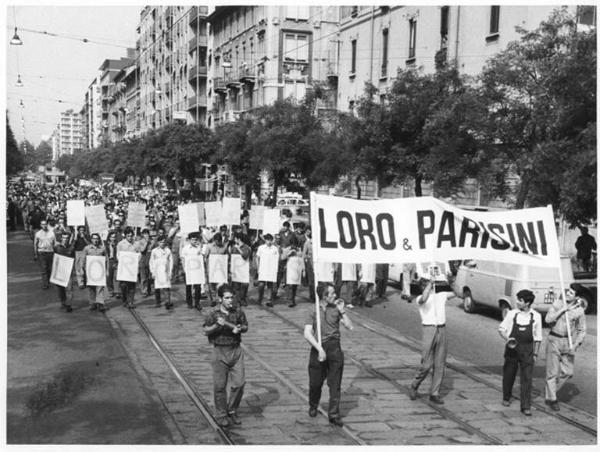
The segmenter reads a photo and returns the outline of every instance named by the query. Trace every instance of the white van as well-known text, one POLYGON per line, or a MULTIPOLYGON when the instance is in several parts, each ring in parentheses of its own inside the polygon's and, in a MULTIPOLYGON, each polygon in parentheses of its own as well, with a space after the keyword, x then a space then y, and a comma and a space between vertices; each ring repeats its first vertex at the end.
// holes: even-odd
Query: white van
MULTIPOLYGON (((547 312, 552 303, 560 296, 560 283, 559 272, 557 268, 550 268, 502 263, 493 261, 485 261, 465 260, 458 268, 455 283, 456 294, 463 299, 463 308, 465 312, 471 313, 475 311, 477 305, 482 305, 500 309, 503 319, 509 310, 515 307, 516 295, 521 289, 530 289, 535 295, 533 308, 543 314, 547 312)), ((584 295, 588 304, 586 312, 590 312, 596 306, 596 284, 574 279, 569 256, 561 256, 565 290, 571 283, 578 282, 588 289, 589 294, 584 295)))

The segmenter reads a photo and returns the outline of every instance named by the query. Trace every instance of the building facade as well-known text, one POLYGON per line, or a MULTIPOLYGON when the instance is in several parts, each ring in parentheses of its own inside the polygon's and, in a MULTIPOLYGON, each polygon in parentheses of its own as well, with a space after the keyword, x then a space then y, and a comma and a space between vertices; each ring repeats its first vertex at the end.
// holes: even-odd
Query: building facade
POLYGON ((337 50, 336 36, 338 31, 339 7, 262 5, 258 6, 218 6, 209 16, 210 30, 209 71, 210 75, 208 87, 209 105, 207 124, 212 127, 221 123, 233 121, 243 112, 290 97, 301 100, 317 83, 326 88, 328 93, 336 89, 335 78, 330 77, 336 64, 337 50))
POLYGON ((82 123, 80 115, 72 109, 66 111, 61 113, 60 121, 58 125, 58 150, 56 158, 60 158, 61 155, 69 154, 71 155, 82 150, 82 123))
POLYGON ((88 87, 85 93, 83 106, 81 111, 82 125, 82 146, 83 150, 90 150, 99 146, 102 129, 101 92, 99 77, 95 77, 88 87))
POLYGON ((135 63, 135 49, 128 49, 128 56, 118 60, 114 59, 106 59, 99 68, 100 74, 98 77, 100 90, 100 104, 101 130, 99 134, 99 145, 104 141, 114 141, 116 136, 115 125, 115 115, 113 114, 118 107, 115 101, 115 96, 121 88, 121 85, 117 86, 115 80, 121 71, 125 68, 135 63))

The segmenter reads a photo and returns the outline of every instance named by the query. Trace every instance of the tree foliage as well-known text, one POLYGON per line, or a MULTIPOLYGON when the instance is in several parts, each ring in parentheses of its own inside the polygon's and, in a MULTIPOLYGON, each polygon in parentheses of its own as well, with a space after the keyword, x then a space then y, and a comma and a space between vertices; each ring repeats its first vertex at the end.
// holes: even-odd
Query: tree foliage
POLYGON ((19 149, 7 116, 6 121, 6 174, 11 175, 16 173, 22 170, 24 166, 24 162, 23 155, 19 149))

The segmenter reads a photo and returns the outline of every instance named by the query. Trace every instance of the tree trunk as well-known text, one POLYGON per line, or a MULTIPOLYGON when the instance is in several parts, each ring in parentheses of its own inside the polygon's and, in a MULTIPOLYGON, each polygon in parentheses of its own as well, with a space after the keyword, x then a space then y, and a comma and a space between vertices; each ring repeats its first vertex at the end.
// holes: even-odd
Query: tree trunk
POLYGON ((357 176, 355 180, 355 184, 357 191, 357 199, 361 199, 361 186, 360 188, 361 175, 357 176))
POLYGON ((250 210, 252 203, 252 188, 250 184, 245 184, 245 201, 246 209, 250 210))
POLYGON ((417 175, 416 177, 415 175, 415 196, 417 197, 421 197, 422 195, 422 177, 421 175, 417 175))
POLYGON ((525 202, 527 198, 530 187, 530 183, 531 181, 528 172, 525 172, 521 177, 521 183, 520 183, 516 199, 515 208, 520 209, 524 208, 525 202))

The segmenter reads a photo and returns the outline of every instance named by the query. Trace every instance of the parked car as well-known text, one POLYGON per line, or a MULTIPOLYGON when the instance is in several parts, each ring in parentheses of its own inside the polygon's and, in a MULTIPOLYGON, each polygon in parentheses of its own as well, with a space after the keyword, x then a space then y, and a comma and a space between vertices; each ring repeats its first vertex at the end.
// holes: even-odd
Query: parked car
MULTIPOLYGON (((463 308, 466 313, 474 313, 478 305, 487 306, 500 310, 503 319, 509 310, 515 307, 516 294, 523 289, 528 289, 534 292, 535 296, 533 308, 543 314, 547 312, 552 303, 560 296, 560 283, 559 272, 557 268, 552 268, 510 264, 492 261, 485 261, 465 260, 458 268, 455 283, 455 290, 458 296, 463 299, 463 308)), ((596 309, 597 299, 597 284, 595 279, 575 279, 569 257, 563 255, 561 262, 565 289, 573 282, 581 283, 586 289, 584 296, 587 304, 586 313, 590 313, 596 309)))

